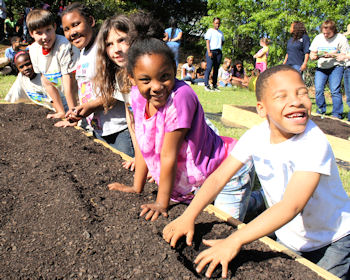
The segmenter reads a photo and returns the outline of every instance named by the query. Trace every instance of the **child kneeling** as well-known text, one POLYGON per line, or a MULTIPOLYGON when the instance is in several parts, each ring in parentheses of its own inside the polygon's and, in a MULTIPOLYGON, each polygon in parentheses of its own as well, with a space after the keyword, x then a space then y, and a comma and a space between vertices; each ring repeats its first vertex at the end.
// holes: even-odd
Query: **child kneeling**
POLYGON ((350 253, 350 200, 342 185, 331 146, 323 133, 314 122, 309 119, 312 104, 309 98, 307 89, 298 71, 289 66, 279 65, 263 72, 259 77, 256 84, 257 110, 261 117, 267 117, 266 121, 246 132, 237 143, 229 157, 210 175, 183 214, 164 228, 163 238, 173 246, 182 235, 186 235, 188 246, 192 241, 195 219, 204 208, 219 193, 226 183, 247 161, 252 160, 268 203, 270 207, 255 219, 223 240, 205 241, 205 244, 212 247, 200 253, 195 260, 198 273, 210 262, 206 275, 209 278, 219 262, 222 266, 222 276, 227 277, 228 264, 238 253, 243 245, 275 232, 279 240, 287 246, 342 279, 349 279, 350 253))

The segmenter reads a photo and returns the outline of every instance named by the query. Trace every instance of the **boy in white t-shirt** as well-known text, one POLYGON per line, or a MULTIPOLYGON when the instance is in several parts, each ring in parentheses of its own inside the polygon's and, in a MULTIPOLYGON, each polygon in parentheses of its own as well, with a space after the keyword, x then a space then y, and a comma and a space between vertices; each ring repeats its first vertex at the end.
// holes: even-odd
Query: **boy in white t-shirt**
POLYGON ((298 71, 287 65, 280 65, 266 70, 259 77, 256 84, 257 110, 261 117, 268 118, 265 122, 247 131, 238 142, 227 159, 206 180, 189 206, 182 215, 164 228, 163 238, 173 246, 182 235, 187 235, 187 244, 191 245, 194 232, 195 217, 213 200, 227 182, 247 160, 252 159, 266 198, 269 208, 252 221, 223 240, 204 241, 205 244, 212 247, 200 253, 195 260, 198 273, 208 264, 210 264, 205 275, 209 278, 219 262, 222 266, 222 276, 227 277, 228 264, 238 253, 243 245, 275 232, 279 240, 290 248, 344 280, 349 278, 350 256, 350 200, 342 185, 333 153, 330 145, 322 131, 309 118, 312 104, 308 96, 308 91, 298 71))
MULTIPOLYGON (((35 42, 29 47, 29 51, 34 70, 37 73, 42 73, 45 78, 41 79, 47 91, 48 92, 58 90, 64 93, 68 106, 70 109, 76 106, 77 102, 77 85, 74 73, 77 59, 79 58, 79 50, 71 45, 65 37, 55 33, 56 25, 53 15, 48 10, 40 9, 35 9, 30 12, 27 17, 26 20, 30 35, 34 38, 35 42)), ((63 118, 65 114, 65 111, 63 105, 56 114, 51 117, 55 118, 63 118)))
POLYGON ((43 106, 51 110, 55 110, 55 107, 52 101, 54 99, 49 96, 41 82, 41 75, 34 72, 32 64, 28 53, 24 51, 19 51, 16 55, 14 59, 15 64, 19 72, 16 81, 14 82, 5 98, 5 101, 13 103, 18 102, 22 102, 31 101, 38 105, 43 106))

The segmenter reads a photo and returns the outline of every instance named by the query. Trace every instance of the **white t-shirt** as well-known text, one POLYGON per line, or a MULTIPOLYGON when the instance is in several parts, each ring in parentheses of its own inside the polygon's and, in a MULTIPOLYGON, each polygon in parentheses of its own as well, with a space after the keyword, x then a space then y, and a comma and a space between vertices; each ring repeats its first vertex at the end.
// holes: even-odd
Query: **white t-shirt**
MULTIPOLYGON (((312 42, 309 49, 312 51, 316 52, 320 55, 323 52, 332 52, 345 53, 349 50, 349 45, 347 40, 345 36, 339 33, 335 34, 332 38, 326 39, 322 33, 316 36, 312 42)), ((318 67, 324 69, 328 69, 333 67, 337 65, 343 65, 343 62, 336 61, 336 58, 326 58, 322 57, 318 59, 318 67)))
POLYGON ((230 72, 226 70, 221 66, 219 69, 218 74, 218 78, 222 80, 228 80, 226 79, 230 78, 231 73, 230 72))
POLYGON ((50 52, 45 56, 42 51, 42 46, 35 42, 29 46, 29 50, 30 56, 33 66, 35 72, 44 74, 47 79, 54 83, 57 88, 62 92, 64 92, 63 88, 62 79, 62 75, 68 74, 76 70, 76 63, 79 57, 79 51, 76 47, 72 46, 68 40, 63 36, 56 34, 56 39, 54 44, 50 52))
POLYGON ((52 105, 52 100, 47 94, 44 87, 42 86, 41 79, 41 75, 37 74, 32 80, 29 78, 19 73, 14 83, 11 87, 8 93, 5 98, 6 101, 11 103, 20 102, 24 102, 31 101, 37 104, 45 107, 51 110, 55 110, 52 105))
POLYGON ((210 50, 220 49, 221 51, 222 47, 222 44, 224 40, 224 36, 222 32, 213 28, 209 28, 211 29, 208 29, 204 36, 205 40, 209 40, 210 42, 210 50))
MULTIPOLYGON (((77 64, 76 77, 78 85, 78 91, 80 103, 82 104, 96 99, 97 95, 94 90, 92 80, 95 75, 97 47, 96 41, 88 50, 83 49, 80 54, 80 57, 77 64)), ((121 131, 127 128, 125 113, 125 107, 123 102, 117 101, 114 107, 105 114, 103 108, 97 110, 86 118, 88 122, 93 128, 95 132, 102 136, 110 135, 121 131)))
POLYGON ((282 200, 286 187, 294 172, 299 171, 317 172, 321 174, 319 183, 314 193, 302 211, 291 221, 276 231, 277 237, 289 247, 297 251, 312 251, 327 245, 345 236, 350 233, 350 200, 342 186, 332 149, 323 132, 310 119, 305 131, 279 144, 271 144, 268 120, 247 131, 240 139, 230 154, 243 163, 253 158, 254 165, 268 203, 270 207, 282 200))
MULTIPOLYGON (((188 63, 184 63, 186 64, 183 64, 182 69, 185 69, 185 73, 186 73, 185 77, 191 77, 192 79, 192 75, 195 71, 195 67, 193 65, 191 66, 188 65, 188 63)), ((183 79, 184 77, 182 71, 181 72, 181 78, 183 79)))

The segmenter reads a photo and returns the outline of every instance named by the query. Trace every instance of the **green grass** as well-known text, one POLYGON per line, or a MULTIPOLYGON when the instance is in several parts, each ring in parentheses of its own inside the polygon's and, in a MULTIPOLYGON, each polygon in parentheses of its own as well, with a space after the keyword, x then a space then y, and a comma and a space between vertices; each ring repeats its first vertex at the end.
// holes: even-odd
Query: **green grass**
POLYGON ((3 102, 6 95, 9 90, 16 79, 16 76, 12 75, 7 75, 9 76, 0 76, 0 102, 3 102))

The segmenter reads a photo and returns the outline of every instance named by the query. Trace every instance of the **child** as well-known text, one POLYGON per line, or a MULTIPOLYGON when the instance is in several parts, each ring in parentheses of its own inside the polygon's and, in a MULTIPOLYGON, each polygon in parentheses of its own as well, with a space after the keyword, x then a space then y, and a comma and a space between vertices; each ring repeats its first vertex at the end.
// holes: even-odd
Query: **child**
POLYGON ((197 84, 203 84, 204 86, 204 77, 207 64, 205 60, 202 60, 199 67, 196 70, 195 78, 194 83, 197 84))
POLYGON ((181 79, 184 81, 188 81, 192 84, 194 83, 195 75, 195 68, 193 64, 194 58, 194 56, 188 56, 186 60, 188 62, 184 64, 183 65, 181 68, 181 79))
POLYGON ((253 159, 254 165, 268 203, 270 207, 246 226, 239 229, 224 240, 203 241, 208 245, 213 247, 200 253, 195 260, 197 271, 201 271, 205 265, 210 264, 205 276, 209 277, 218 264, 222 264, 222 276, 227 277, 227 265, 238 253, 242 245, 246 244, 275 231, 279 240, 287 246, 343 279, 349 279, 350 253, 350 200, 342 186, 334 156, 331 147, 322 131, 309 119, 312 104, 308 96, 308 91, 298 71, 287 65, 280 65, 269 69, 260 75, 256 84, 257 110, 260 116, 268 118, 265 122, 249 130, 239 141, 230 155, 206 181, 183 214, 164 228, 163 233, 165 240, 173 246, 182 235, 187 235, 187 244, 191 245, 195 219, 204 208, 220 191, 232 175, 248 160, 253 159))
MULTIPOLYGON (((75 65, 79 55, 79 51, 68 42, 64 36, 58 35, 55 34, 56 26, 54 17, 49 11, 41 9, 36 9, 29 12, 26 20, 29 32, 35 41, 29 48, 30 55, 35 73, 41 73, 49 80, 43 83, 48 91, 57 91, 57 89, 64 93, 69 109, 73 108, 76 104, 76 93, 77 89, 75 77, 74 78, 75 65), (50 87, 51 83, 55 85, 50 87)), ((62 107, 57 114, 52 117, 59 118, 64 117, 65 113, 63 106, 62 107)))
POLYGON ((5 56, 8 60, 10 64, 12 71, 15 74, 19 73, 18 72, 17 68, 14 63, 14 58, 16 54, 16 53, 20 51, 20 37, 18 36, 14 36, 10 38, 11 46, 5 50, 5 56))
POLYGON ((230 74, 231 68, 231 59, 227 58, 224 58, 224 60, 223 64, 220 68, 218 74, 219 86, 224 87, 232 87, 231 80, 231 72, 230 74))
POLYGON ((235 62, 233 68, 231 72, 231 81, 232 85, 238 86, 241 87, 248 87, 248 79, 245 72, 242 61, 239 61, 239 60, 235 62))
POLYGON ((19 72, 18 76, 15 82, 12 86, 5 98, 6 101, 11 102, 24 102, 30 100, 36 104, 43 106, 51 110, 55 110, 51 99, 46 92, 44 87, 41 82, 41 75, 34 72, 30 57, 28 53, 24 51, 19 51, 14 58, 14 62, 19 72))
MULTIPOLYGON (((159 215, 167 216, 167 210, 170 198, 174 201, 189 203, 193 197, 194 193, 201 185, 207 176, 217 168, 235 144, 235 140, 227 137, 220 137, 206 124, 203 110, 196 95, 189 85, 181 81, 175 79, 175 73, 176 65, 172 51, 159 39, 147 37, 151 34, 146 29, 141 30, 148 35, 139 34, 139 39, 132 44, 128 52, 127 71, 134 85, 132 89, 130 96, 135 122, 135 132, 137 143, 135 150, 136 169, 132 188, 118 183, 111 184, 109 189, 122 191, 139 193, 143 190, 148 170, 159 185, 156 202, 140 206, 142 207, 141 216, 145 215, 146 220, 156 220, 159 215)), ((252 166, 249 162, 237 176, 233 177, 227 188, 231 190, 219 195, 216 202, 221 205, 223 210, 229 212, 236 217, 243 220, 251 188, 249 172, 252 166)))
POLYGON ((261 71, 259 72, 261 73, 267 69, 267 60, 269 49, 268 44, 269 46, 269 39, 265 38, 261 38, 263 39, 260 39, 260 45, 262 48, 252 57, 256 58, 256 61, 255 68, 261 71))
MULTIPOLYGON (((133 147, 127 125, 124 102, 115 99, 112 106, 107 108, 105 113, 103 107, 103 98, 95 93, 105 94, 106 86, 101 83, 92 82, 97 72, 109 77, 117 74, 116 67, 108 68, 101 71, 99 64, 95 65, 98 60, 105 66, 107 60, 114 64, 106 54, 106 49, 112 51, 107 53, 111 56, 117 55, 113 50, 112 44, 118 42, 115 37, 108 35, 104 39, 103 35, 110 19, 106 20, 102 26, 97 40, 95 40, 95 35, 93 29, 95 21, 87 7, 80 3, 73 3, 66 8, 62 13, 62 24, 65 36, 72 44, 81 50, 80 58, 77 64, 76 76, 78 83, 80 105, 69 111, 66 116, 68 119, 76 120, 84 116, 93 129, 95 137, 99 138, 118 150, 130 156, 134 156, 133 147), (106 48, 107 42, 112 45, 106 48)), ((116 85, 106 89, 115 92, 116 85)), ((118 60, 119 65, 124 65, 124 61, 118 60)))

